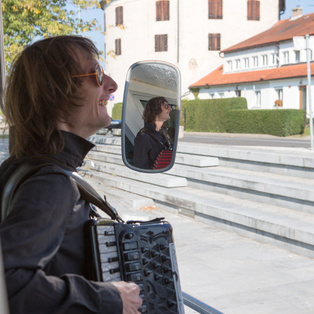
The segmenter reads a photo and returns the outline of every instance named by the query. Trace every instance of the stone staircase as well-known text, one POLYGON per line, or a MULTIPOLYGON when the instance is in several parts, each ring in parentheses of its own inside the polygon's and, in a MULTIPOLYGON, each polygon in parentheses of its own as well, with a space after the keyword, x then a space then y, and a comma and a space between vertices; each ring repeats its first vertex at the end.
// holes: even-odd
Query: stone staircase
POLYGON ((96 135, 89 139, 96 144, 95 149, 90 152, 82 169, 83 173, 106 185, 106 193, 118 197, 131 207, 136 208, 155 205, 172 212, 188 216, 194 219, 261 241, 276 245, 307 256, 314 257, 314 152, 304 149, 294 149, 224 146, 215 145, 179 143, 176 162, 173 168, 165 173, 159 174, 148 174, 136 172, 123 165, 121 155, 121 142, 119 137, 112 137, 96 135))

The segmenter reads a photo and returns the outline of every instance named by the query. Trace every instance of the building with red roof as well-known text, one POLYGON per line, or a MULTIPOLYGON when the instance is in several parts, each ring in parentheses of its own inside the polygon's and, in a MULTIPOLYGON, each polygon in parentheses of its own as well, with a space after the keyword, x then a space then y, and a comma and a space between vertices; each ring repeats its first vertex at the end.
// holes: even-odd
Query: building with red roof
MULTIPOLYGON (((307 78, 308 68, 313 74, 314 68, 313 56, 314 44, 314 13, 302 15, 302 9, 298 7, 294 10, 292 18, 280 21, 267 30, 239 43, 221 51, 220 53, 224 60, 223 64, 215 70, 191 85, 190 90, 199 91, 198 96, 201 99, 215 98, 246 97, 248 104, 248 109, 269 109, 273 108, 296 109, 308 109, 307 103, 308 95, 307 88, 308 82, 307 78), (308 46, 306 46, 306 37, 308 37, 308 46), (308 67, 308 58, 310 62, 308 67)), ((311 95, 314 92, 311 86, 311 95)))

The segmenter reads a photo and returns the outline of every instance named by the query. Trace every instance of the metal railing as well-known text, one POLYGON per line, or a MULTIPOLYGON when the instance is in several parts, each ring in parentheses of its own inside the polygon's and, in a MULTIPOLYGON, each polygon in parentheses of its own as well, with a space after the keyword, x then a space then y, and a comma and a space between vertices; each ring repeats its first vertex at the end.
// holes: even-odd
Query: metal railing
POLYGON ((223 314, 223 313, 202 302, 195 298, 191 296, 184 292, 182 292, 183 300, 184 305, 185 305, 194 310, 198 313, 205 314, 223 314))

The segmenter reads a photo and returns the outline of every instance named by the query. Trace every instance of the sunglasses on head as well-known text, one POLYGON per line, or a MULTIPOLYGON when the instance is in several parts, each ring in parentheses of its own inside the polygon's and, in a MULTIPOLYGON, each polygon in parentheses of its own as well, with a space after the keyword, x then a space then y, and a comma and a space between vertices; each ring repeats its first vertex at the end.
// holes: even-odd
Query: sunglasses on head
POLYGON ((72 77, 83 77, 95 75, 96 76, 96 80, 97 84, 99 87, 102 86, 104 77, 104 72, 102 66, 98 64, 96 64, 95 67, 95 72, 93 73, 77 75, 73 75, 72 77))

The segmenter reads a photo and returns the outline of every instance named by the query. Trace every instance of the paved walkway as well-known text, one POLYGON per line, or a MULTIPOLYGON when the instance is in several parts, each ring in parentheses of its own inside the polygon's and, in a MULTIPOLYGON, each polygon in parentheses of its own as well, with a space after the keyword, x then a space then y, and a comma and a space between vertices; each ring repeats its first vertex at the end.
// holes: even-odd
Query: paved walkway
MULTIPOLYGON (((158 217, 164 217, 173 225, 182 290, 206 303, 212 307, 226 314, 274 314, 310 314, 314 313, 314 299, 313 295, 314 279, 314 259, 295 254, 271 245, 261 243, 205 224, 186 217, 176 215, 165 211, 161 208, 149 207, 136 210, 125 206, 122 200, 108 195, 108 200, 118 211, 124 220, 135 219, 148 219, 158 217)), ((93 182, 94 187, 103 195, 107 187, 93 182)), ((196 313, 190 309, 186 308, 186 314, 196 313)))

